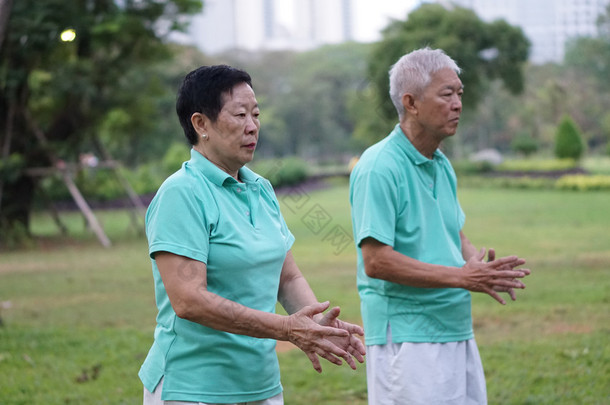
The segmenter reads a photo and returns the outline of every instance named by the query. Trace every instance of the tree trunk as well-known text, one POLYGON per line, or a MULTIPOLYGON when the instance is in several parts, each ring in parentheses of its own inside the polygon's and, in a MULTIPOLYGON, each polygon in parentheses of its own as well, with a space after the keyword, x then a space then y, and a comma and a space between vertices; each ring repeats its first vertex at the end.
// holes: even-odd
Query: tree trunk
POLYGON ((12 6, 12 0, 0 0, 0 50, 3 44, 10 14, 12 6))
POLYGON ((2 198, 2 209, 0 212, 0 226, 2 229, 2 235, 0 239, 19 228, 24 231, 29 235, 30 215, 36 186, 35 181, 30 176, 23 175, 15 181, 5 183, 2 198))

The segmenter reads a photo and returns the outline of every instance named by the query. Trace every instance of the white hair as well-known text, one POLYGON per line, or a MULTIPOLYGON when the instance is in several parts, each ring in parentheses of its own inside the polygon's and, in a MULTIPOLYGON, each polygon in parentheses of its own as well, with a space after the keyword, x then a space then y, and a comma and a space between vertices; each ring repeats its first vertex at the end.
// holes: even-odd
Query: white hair
POLYGON ((410 93, 416 96, 420 96, 431 80, 431 75, 440 70, 445 68, 449 68, 456 72, 456 74, 460 74, 461 70, 453 59, 447 55, 441 49, 433 49, 426 47, 411 52, 401 57, 391 68, 389 72, 390 88, 390 97, 398 113, 400 120, 404 115, 405 111, 402 102, 402 96, 406 93, 410 93))

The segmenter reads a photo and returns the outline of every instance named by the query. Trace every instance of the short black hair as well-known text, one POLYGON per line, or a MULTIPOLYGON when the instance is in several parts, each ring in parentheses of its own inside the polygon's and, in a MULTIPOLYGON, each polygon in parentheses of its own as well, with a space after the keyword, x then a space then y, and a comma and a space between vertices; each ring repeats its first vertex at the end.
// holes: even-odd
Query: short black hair
POLYGON ((216 121, 223 106, 222 95, 227 92, 231 92, 234 86, 241 83, 245 83, 252 87, 250 75, 243 70, 226 65, 215 65, 211 66, 202 66, 192 71, 186 75, 178 91, 176 106, 176 112, 187 139, 192 146, 198 142, 198 135, 191 124, 191 116, 197 112, 206 115, 212 122, 216 121))

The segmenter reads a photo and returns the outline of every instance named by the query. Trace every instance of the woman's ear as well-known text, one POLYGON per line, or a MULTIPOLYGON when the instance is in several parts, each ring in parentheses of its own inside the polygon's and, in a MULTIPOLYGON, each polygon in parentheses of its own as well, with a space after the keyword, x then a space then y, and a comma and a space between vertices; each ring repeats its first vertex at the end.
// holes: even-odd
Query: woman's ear
POLYGON ((406 112, 412 115, 417 115, 417 107, 415 102, 416 100, 413 94, 409 93, 404 93, 402 97, 402 103, 404 108, 406 112))
POLYGON ((191 122, 193 127, 197 133, 201 136, 205 134, 207 134, 207 117, 201 113, 197 112, 191 116, 191 122))

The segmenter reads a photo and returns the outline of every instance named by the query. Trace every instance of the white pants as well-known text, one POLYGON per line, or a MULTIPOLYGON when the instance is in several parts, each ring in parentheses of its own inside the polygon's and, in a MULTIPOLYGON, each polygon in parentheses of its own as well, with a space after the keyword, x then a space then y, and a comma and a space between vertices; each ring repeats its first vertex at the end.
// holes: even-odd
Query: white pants
POLYGON ((474 339, 459 342, 439 343, 392 343, 390 330, 388 327, 388 340, 386 345, 367 345, 367 384, 369 405, 487 405, 485 378, 477 346, 474 339))
MULTIPOLYGON (((170 401, 163 401, 161 398, 163 382, 163 378, 155 389, 153 394, 144 387, 143 401, 143 405, 191 405, 195 404, 202 405, 216 405, 218 404, 213 404, 198 402, 170 401)), ((244 402, 237 404, 225 404, 228 405, 284 405, 283 394, 281 393, 273 397, 263 400, 258 401, 244 402)))

